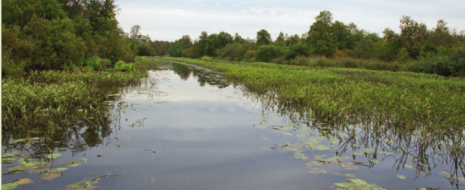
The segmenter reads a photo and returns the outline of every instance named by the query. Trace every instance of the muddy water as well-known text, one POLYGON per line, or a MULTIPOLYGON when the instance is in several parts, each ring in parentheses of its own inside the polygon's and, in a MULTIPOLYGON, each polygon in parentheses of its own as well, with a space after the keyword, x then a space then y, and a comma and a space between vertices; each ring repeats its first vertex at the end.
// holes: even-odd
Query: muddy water
POLYGON ((118 101, 109 102, 109 124, 90 129, 85 127, 65 135, 71 136, 73 141, 61 146, 50 145, 43 149, 52 147, 53 152, 61 154, 58 158, 46 159, 45 168, 40 171, 23 167, 21 171, 11 169, 25 163, 45 162, 43 158, 28 151, 34 148, 34 138, 23 142, 9 142, 13 144, 23 143, 23 146, 2 146, 2 153, 13 153, 15 160, 2 162, 2 185, 26 177, 35 183, 17 186, 17 188, 34 189, 86 188, 111 189, 190 189, 194 190, 219 189, 226 190, 231 189, 328 189, 332 188, 373 189, 398 189, 433 188, 448 189, 463 188, 463 150, 438 149, 434 144, 442 143, 447 147, 455 142, 438 142, 408 134, 395 134, 395 130, 389 130, 384 133, 370 133, 370 126, 354 125, 342 127, 331 127, 304 117, 302 113, 293 113, 291 108, 284 111, 271 101, 246 91, 243 87, 234 85, 215 73, 198 67, 181 64, 167 64, 159 70, 151 71, 143 85, 125 90, 116 96, 120 97, 118 101), (67 168, 62 171, 50 172, 54 168, 67 168))

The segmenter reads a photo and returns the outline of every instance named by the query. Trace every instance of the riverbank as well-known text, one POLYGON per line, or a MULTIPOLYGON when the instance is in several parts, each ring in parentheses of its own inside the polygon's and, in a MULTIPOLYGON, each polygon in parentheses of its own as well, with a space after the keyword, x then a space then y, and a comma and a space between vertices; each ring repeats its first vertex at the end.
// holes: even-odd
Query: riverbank
POLYGON ((110 69, 99 71, 84 69, 59 71, 53 70, 40 72, 36 71, 22 77, 7 77, 2 80, 2 129, 9 129, 20 128, 24 126, 35 125, 44 125, 55 126, 69 123, 71 124, 84 118, 92 118, 104 112, 105 101, 110 100, 115 97, 108 97, 109 94, 116 93, 122 88, 139 84, 142 78, 146 76, 148 69, 156 67, 156 63, 144 57, 137 57, 135 64, 135 70, 123 72, 115 69, 110 69))
POLYGON ((328 123, 335 122, 339 123, 343 121, 355 124, 367 122, 374 123, 379 126, 394 126, 421 132, 434 134, 456 129, 460 131, 465 124, 465 80, 458 78, 452 78, 429 74, 405 72, 396 72, 338 68, 307 67, 258 62, 242 63, 211 62, 184 58, 159 58, 166 61, 178 61, 200 65, 219 71, 230 79, 243 85, 246 90, 256 93, 273 97, 281 104, 296 105, 309 114, 311 118, 318 118, 321 122, 328 123))

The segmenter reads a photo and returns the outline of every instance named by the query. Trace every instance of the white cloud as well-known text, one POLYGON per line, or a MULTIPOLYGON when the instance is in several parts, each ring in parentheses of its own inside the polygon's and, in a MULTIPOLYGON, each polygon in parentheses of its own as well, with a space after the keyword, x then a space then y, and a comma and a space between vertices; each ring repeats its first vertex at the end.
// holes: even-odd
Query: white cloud
POLYGON ((243 38, 255 38, 257 30, 265 29, 271 34, 273 39, 281 32, 298 35, 307 32, 315 17, 323 10, 328 10, 332 12, 335 20, 339 20, 347 24, 352 21, 361 29, 371 32, 375 32, 381 35, 383 30, 388 27, 397 31, 400 18, 404 15, 411 16, 414 20, 427 24, 428 28, 434 28, 438 19, 443 19, 449 23, 449 28, 465 29, 465 13, 464 9, 465 1, 455 1, 457 0, 441 1, 396 0, 392 1, 385 0, 377 1, 353 0, 334 1, 299 1, 257 0, 253 1, 235 0, 217 1, 197 0, 185 1, 177 0, 171 1, 125 0, 116 2, 122 10, 117 17, 123 29, 128 32, 132 26, 137 24, 141 26, 141 32, 150 35, 153 40, 165 40, 174 41, 184 35, 188 35, 194 39, 198 37, 202 31, 206 31, 210 34, 224 31, 234 35, 237 31, 243 38))

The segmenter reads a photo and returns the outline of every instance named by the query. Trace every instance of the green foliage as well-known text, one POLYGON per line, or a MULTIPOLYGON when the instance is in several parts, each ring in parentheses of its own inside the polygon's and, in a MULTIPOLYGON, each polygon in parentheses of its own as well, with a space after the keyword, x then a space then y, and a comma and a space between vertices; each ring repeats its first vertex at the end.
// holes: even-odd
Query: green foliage
POLYGON ((458 48, 455 53, 449 56, 445 57, 442 56, 418 62, 412 69, 414 71, 419 72, 432 73, 445 76, 461 76, 461 77, 465 76, 465 48, 458 48))
POLYGON ((2 74, 12 74, 22 71, 45 70, 71 68, 79 66, 86 66, 80 63, 84 57, 89 57, 96 56, 111 60, 115 62, 118 60, 131 61, 134 59, 135 49, 126 38, 124 32, 117 27, 117 23, 114 11, 116 11, 114 1, 83 1, 71 2, 67 0, 7 0, 2 2, 3 9, 2 10, 2 51, 6 54, 1 58, 8 64, 1 66, 7 70, 2 74))
POLYGON ((123 61, 119 60, 121 61, 116 62, 116 63, 114 67, 115 70, 124 71, 129 71, 134 69, 134 64, 130 63, 132 64, 127 64, 123 61))
POLYGON ((264 29, 263 29, 259 31, 258 30, 256 38, 258 48, 259 47, 263 45, 267 45, 271 43, 272 41, 270 34, 264 29))
POLYGON ((229 44, 227 44, 224 48, 217 50, 217 52, 216 54, 220 57, 233 61, 237 61, 242 60, 245 53, 246 49, 241 43, 237 42, 229 44))
POLYGON ((277 58, 284 55, 284 53, 283 49, 277 46, 273 45, 269 44, 271 45, 266 45, 260 46, 257 50, 254 55, 254 57, 257 61, 270 62, 272 59, 277 58))
POLYGON ((203 56, 203 58, 202 56, 200 60, 208 62, 211 62, 212 60, 212 58, 208 56, 203 56))
MULTIPOLYGON (((84 67, 88 69, 99 70, 103 69, 102 63, 100 62, 104 61, 99 59, 100 58, 94 57, 88 57, 83 60, 84 67)), ((108 59, 107 61, 109 61, 108 59)))
POLYGON ((414 73, 374 71, 358 69, 323 68, 313 68, 265 63, 235 63, 235 64, 220 62, 213 64, 191 59, 175 59, 177 60, 202 65, 220 71, 230 79, 239 81, 248 90, 260 94, 265 94, 273 88, 273 97, 277 97, 278 101, 301 106, 312 115, 308 118, 320 117, 324 114, 327 119, 334 118, 346 118, 348 113, 353 116, 360 115, 366 115, 366 119, 370 118, 380 122, 376 125, 388 125, 401 124, 407 128, 420 128, 426 133, 439 130, 461 130, 465 113, 462 109, 465 105, 465 99, 461 98, 465 89, 465 84, 462 79, 451 79, 435 75, 414 73))

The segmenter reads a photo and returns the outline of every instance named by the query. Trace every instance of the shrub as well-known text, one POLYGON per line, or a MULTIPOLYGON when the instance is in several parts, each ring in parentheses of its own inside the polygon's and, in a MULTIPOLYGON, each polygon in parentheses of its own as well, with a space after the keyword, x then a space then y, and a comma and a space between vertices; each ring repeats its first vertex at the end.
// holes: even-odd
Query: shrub
POLYGON ((132 64, 127 64, 123 61, 119 60, 120 61, 116 62, 114 69, 117 70, 122 71, 126 71, 133 70, 134 68, 134 64, 130 63, 132 64))
POLYGON ((418 65, 414 65, 412 69, 416 72, 432 73, 445 76, 465 76, 465 48, 460 48, 450 56, 446 57, 437 57, 433 59, 423 61, 418 63, 418 65))
POLYGON ((252 61, 254 55, 256 51, 254 50, 247 50, 245 54, 244 55, 244 59, 245 57, 246 61, 252 61))
POLYGON ((88 57, 84 59, 83 64, 84 62, 84 66, 86 69, 101 70, 103 68, 101 62, 101 60, 99 58, 95 57, 91 56, 93 57, 88 57))
POLYGON ((345 57, 345 55, 343 51, 339 50, 337 50, 337 51, 333 53, 332 57, 335 58, 341 58, 345 57))
POLYGON ((299 56, 308 56, 309 54, 307 46, 303 44, 299 43, 300 44, 295 44, 289 47, 285 53, 286 55, 286 59, 293 59, 299 56))
POLYGON ((208 56, 204 56, 200 58, 200 60, 208 62, 211 62, 212 60, 212 58, 208 56))
POLYGON ((255 52, 254 56, 257 61, 270 62, 272 59, 277 58, 283 55, 283 51, 280 47, 272 45, 263 45, 258 48, 259 49, 255 52))

